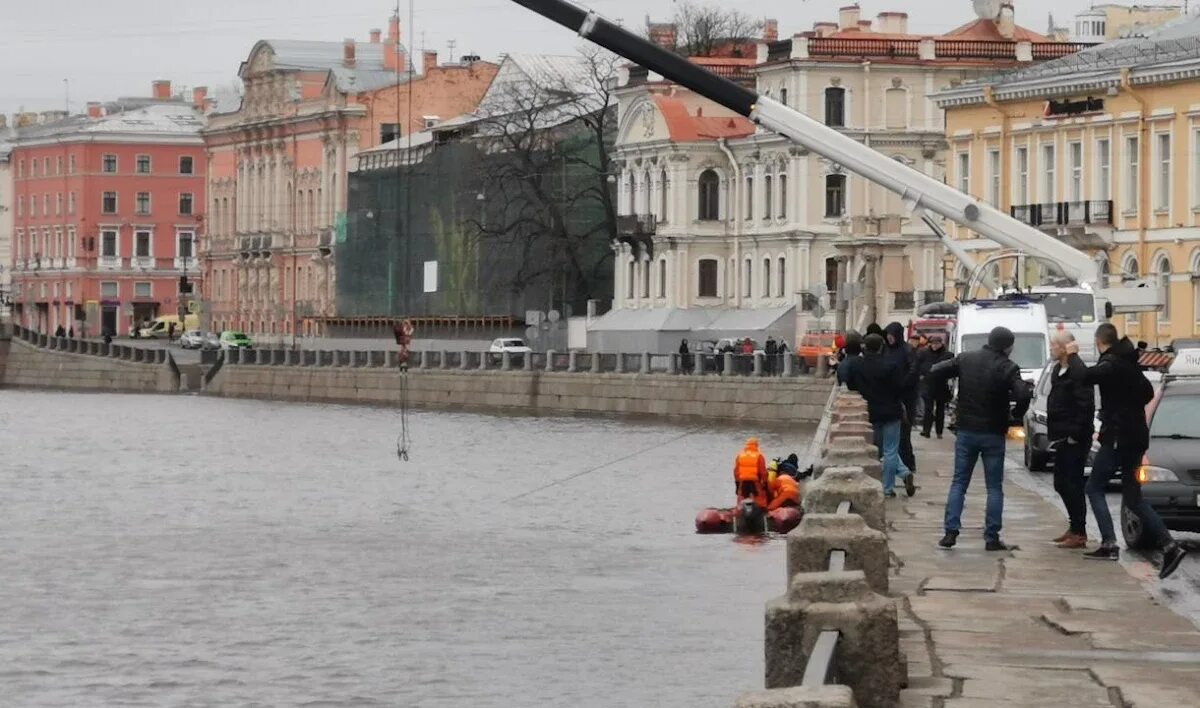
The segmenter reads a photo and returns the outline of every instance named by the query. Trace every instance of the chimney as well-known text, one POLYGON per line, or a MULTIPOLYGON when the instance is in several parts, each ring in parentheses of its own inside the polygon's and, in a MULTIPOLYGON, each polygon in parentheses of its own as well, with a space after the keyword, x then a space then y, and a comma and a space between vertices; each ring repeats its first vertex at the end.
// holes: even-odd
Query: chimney
POLYGON ((857 4, 853 5, 841 7, 839 11, 839 29, 848 29, 857 28, 861 19, 860 8, 857 4))
POLYGON ((427 75, 433 69, 437 68, 438 64, 438 55, 437 51, 423 51, 423 58, 422 73, 427 75))
POLYGON ((1013 40, 1015 36, 1015 13, 1013 5, 1009 2, 1005 2, 1001 7, 1000 14, 997 20, 995 20, 999 34, 1009 40, 1013 40))
POLYGON ((389 20, 389 26, 387 38, 388 42, 392 44, 396 44, 400 43, 400 18, 398 14, 393 14, 389 20))
POLYGON ((99 102, 87 102, 87 115, 89 118, 96 119, 103 117, 104 113, 103 105, 99 102))
POLYGON ((377 44, 381 42, 382 29, 375 28, 370 30, 370 43, 377 44))
POLYGON ((890 34, 908 34, 908 14, 904 12, 883 12, 878 15, 876 32, 890 34))
POLYGON ((837 32, 838 28, 837 23, 827 22, 818 22, 814 24, 814 31, 818 37, 827 37, 837 32))
POLYGON ((763 40, 767 42, 774 42, 779 39, 778 20, 769 18, 764 20, 763 27, 763 40))
POLYGON ((647 23, 648 33, 650 41, 665 49, 674 50, 677 46, 677 26, 673 23, 647 23))
POLYGON ((354 68, 356 65, 356 41, 352 38, 347 38, 344 40, 343 51, 343 64, 345 68, 354 68))
POLYGON ((203 110, 206 101, 207 93, 207 87, 203 86, 198 86, 193 88, 193 98, 192 102, 194 107, 199 110, 203 110))
POLYGON ((152 82, 152 97, 157 100, 169 100, 171 97, 171 82, 168 80, 156 80, 152 82))

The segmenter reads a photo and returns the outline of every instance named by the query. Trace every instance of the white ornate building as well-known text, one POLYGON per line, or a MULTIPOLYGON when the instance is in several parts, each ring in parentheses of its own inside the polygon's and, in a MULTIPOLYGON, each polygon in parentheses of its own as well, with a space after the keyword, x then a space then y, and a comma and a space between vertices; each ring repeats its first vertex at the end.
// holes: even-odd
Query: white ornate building
MULTIPOLYGON (((897 196, 776 135, 757 131, 753 124, 706 99, 634 67, 619 93, 620 122, 615 151, 620 168, 618 209, 628 227, 617 249, 613 311, 593 324, 593 330, 617 332, 664 320, 647 316, 646 310, 682 311, 671 329, 705 329, 717 310, 756 311, 743 320, 748 334, 791 337, 808 329, 835 326, 832 314, 813 317, 813 304, 832 312, 834 299, 817 296, 844 288, 851 297, 848 326, 908 318, 921 303, 943 299, 943 251, 936 237, 920 222, 913 223, 897 196)), ((1008 20, 978 20, 939 38, 908 35, 905 13, 882 13, 874 23, 860 20, 857 6, 843 9, 838 24, 820 22, 813 30, 785 40, 759 43, 756 59, 700 58, 694 60, 820 120, 891 157, 941 180, 945 173, 946 145, 942 112, 930 98, 939 90, 976 75, 1074 49, 1016 26, 1008 20)))

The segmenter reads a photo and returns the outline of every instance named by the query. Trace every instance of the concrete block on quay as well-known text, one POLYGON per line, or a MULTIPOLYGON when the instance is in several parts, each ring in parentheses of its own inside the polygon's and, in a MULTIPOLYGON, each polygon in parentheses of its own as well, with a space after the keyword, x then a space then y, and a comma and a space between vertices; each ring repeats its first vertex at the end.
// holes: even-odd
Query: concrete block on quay
POLYGON ((818 474, 828 467, 841 466, 848 467, 852 466, 861 468, 866 474, 877 481, 882 481, 882 466, 879 460, 878 449, 872 444, 858 440, 837 439, 828 441, 822 452, 822 457, 817 466, 818 474))
POLYGON ((883 532, 886 526, 884 499, 880 483, 864 473, 860 467, 831 467, 824 470, 823 474, 805 485, 801 506, 805 514, 834 514, 840 502, 848 500, 851 504, 851 513, 861 516, 870 528, 883 532))
POLYGON ((738 699, 735 708, 857 708, 852 691, 848 686, 840 685, 828 685, 830 686, 794 687, 766 690, 746 694, 738 699))
POLYGON ((840 636, 834 658, 834 673, 852 689, 856 702, 863 708, 898 708, 901 688, 905 680, 900 654, 897 610, 893 601, 872 591, 862 571, 841 571, 837 572, 803 573, 793 577, 787 594, 768 603, 765 628, 766 688, 782 688, 800 685, 806 665, 819 635, 823 630, 838 630, 840 636))
POLYGON ((800 525, 787 534, 787 575, 789 579, 800 573, 819 572, 827 569, 831 551, 840 550, 846 553, 845 570, 862 570, 872 590, 881 594, 888 593, 889 558, 887 540, 884 533, 868 526, 864 518, 857 514, 812 513, 804 515, 800 525))

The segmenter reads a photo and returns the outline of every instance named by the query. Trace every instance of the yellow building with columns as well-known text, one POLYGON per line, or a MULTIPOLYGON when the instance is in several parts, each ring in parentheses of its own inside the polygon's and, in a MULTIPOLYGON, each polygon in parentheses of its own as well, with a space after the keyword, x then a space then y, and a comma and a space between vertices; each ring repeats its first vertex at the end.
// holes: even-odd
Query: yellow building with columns
MULTIPOLYGON (((1169 294, 1165 311, 1115 318, 1131 338, 1164 347, 1174 339, 1200 336, 1200 17, 1164 28, 1150 38, 1110 42, 1061 59, 949 88, 934 99, 945 112, 948 142, 947 181, 1056 238, 1104 259, 1111 280, 1156 275, 1169 294)), ((958 226, 950 233, 971 251, 989 252, 997 246, 958 226)), ((965 268, 956 267, 955 281, 965 277, 965 268)))

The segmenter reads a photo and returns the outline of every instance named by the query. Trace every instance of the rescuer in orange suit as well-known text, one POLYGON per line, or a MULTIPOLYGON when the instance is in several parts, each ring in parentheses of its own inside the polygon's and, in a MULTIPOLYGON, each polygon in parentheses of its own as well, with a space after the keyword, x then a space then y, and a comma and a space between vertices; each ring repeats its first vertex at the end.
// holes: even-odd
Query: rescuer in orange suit
POLYGON ((771 497, 768 512, 784 507, 798 507, 800 503, 800 495, 799 486, 795 479, 786 474, 778 474, 770 487, 771 497))
POLYGON ((757 438, 749 438, 742 452, 737 456, 734 470, 735 486, 739 507, 743 499, 751 497, 761 509, 766 509, 768 502, 768 476, 766 459, 759 450, 759 444, 757 438))

